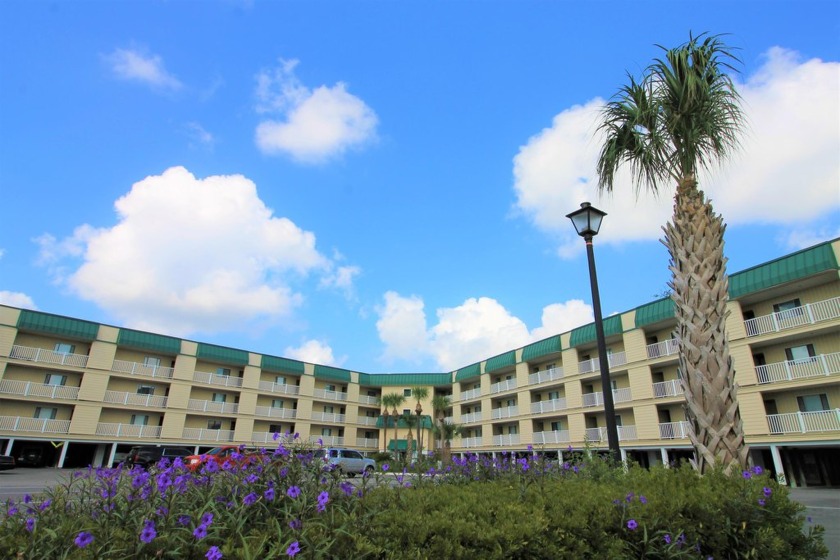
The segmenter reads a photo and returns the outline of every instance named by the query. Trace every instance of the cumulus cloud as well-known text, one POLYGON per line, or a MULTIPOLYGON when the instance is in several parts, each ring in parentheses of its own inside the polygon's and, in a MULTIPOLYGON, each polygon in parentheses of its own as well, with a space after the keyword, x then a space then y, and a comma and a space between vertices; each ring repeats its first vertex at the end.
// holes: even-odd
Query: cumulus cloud
POLYGON ((470 298, 457 307, 436 310, 437 324, 428 327, 422 298, 415 296, 405 297, 393 292, 387 292, 384 297, 385 303, 376 310, 380 318, 377 322, 378 335, 385 346, 381 359, 388 364, 396 360, 418 361, 431 358, 444 370, 450 371, 541 339, 561 333, 592 321, 592 307, 578 300, 549 305, 543 309, 542 324, 531 331, 521 319, 513 315, 492 297, 470 298))
POLYGON ((343 153, 348 149, 365 145, 375 139, 378 120, 374 111, 359 98, 349 93, 346 84, 340 82, 331 87, 323 85, 312 90, 301 83, 294 73, 298 60, 287 61, 281 59, 278 68, 261 72, 257 77, 257 112, 268 117, 257 125, 255 140, 259 149, 266 154, 286 154, 303 163, 319 163, 343 153), (276 115, 276 119, 269 116, 276 115))
POLYGON ((346 356, 337 359, 334 357, 332 348, 325 342, 318 340, 309 340, 297 347, 287 347, 284 351, 284 355, 293 359, 316 364, 336 366, 341 366, 346 360, 346 356))
MULTIPOLYGON (((840 151, 840 63, 817 60, 800 61, 795 52, 773 47, 766 54, 764 63, 757 72, 738 85, 750 126, 739 153, 721 169, 700 177, 702 187, 729 224, 769 223, 787 225, 817 220, 840 207, 837 191, 840 178, 837 156, 840 151), (791 205, 791 192, 796 192, 796 203, 791 205)), ((636 200, 635 189, 626 170, 617 177, 614 195, 598 197, 595 167, 601 140, 595 136, 599 109, 606 103, 600 97, 562 111, 553 119, 552 125, 530 138, 514 158, 514 185, 517 209, 542 230, 556 238, 560 257, 568 257, 583 249, 565 216, 584 201, 590 201, 610 215, 599 235, 599 244, 662 238, 661 228, 672 214, 672 188, 665 188, 658 199, 644 192, 636 200)))
POLYGON ((162 58, 156 55, 146 55, 136 50, 118 48, 104 57, 113 72, 118 78, 129 81, 139 82, 158 90, 175 91, 182 89, 182 83, 174 76, 165 70, 162 58))
POLYGON ((329 274, 335 265, 315 248, 315 234, 302 230, 287 218, 277 216, 259 199, 255 183, 240 175, 216 176, 199 179, 180 166, 135 183, 127 194, 116 201, 117 224, 112 227, 96 228, 86 224, 77 228, 72 236, 59 240, 50 234, 40 237, 41 261, 57 274, 56 280, 84 299, 94 302, 132 327, 181 335, 238 330, 253 321, 288 317, 304 298, 297 286, 304 283, 310 274, 329 274))
POLYGON ((34 310, 38 309, 31 297, 23 293, 0 290, 0 304, 14 307, 34 310))

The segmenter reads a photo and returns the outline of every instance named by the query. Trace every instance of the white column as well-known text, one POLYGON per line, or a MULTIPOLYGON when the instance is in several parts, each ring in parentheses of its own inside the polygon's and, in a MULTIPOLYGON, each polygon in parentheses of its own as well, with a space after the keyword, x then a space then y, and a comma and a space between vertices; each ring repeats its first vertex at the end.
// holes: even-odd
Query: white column
POLYGON ((107 465, 109 467, 113 467, 114 465, 114 461, 118 444, 115 441, 111 446, 111 450, 108 458, 107 465))
POLYGON ((59 460, 56 468, 63 468, 64 463, 69 445, 70 441, 64 441, 61 446, 61 450, 59 460))
POLYGON ((774 465, 777 474, 776 476, 777 482, 782 485, 786 485, 788 484, 785 473, 779 450, 776 445, 771 445, 770 449, 774 465))
POLYGON ((667 449, 663 447, 664 448, 660 448, 660 454, 662 461, 663 464, 666 468, 669 467, 669 462, 668 453, 667 449))
POLYGON ((11 455, 12 453, 12 449, 14 442, 14 438, 10 438, 7 443, 6 447, 3 454, 7 455, 11 455))

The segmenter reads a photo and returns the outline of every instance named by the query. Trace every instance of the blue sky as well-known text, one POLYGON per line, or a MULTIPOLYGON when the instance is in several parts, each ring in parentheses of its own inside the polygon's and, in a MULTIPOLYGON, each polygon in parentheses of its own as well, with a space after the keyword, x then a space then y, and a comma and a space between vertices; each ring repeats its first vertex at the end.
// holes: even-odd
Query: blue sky
POLYGON ((449 371, 593 320, 584 246, 565 216, 586 199, 609 213, 595 245, 604 314, 623 311, 653 300, 666 289, 668 256, 658 239, 671 211, 670 187, 658 200, 644 194, 636 201, 632 184, 622 176, 613 198, 599 198, 595 189, 596 111, 632 74, 638 76, 660 51, 655 45, 677 46, 693 32, 725 33, 744 63, 737 79, 750 125, 738 156, 700 181, 727 222, 726 248, 731 273, 840 235, 840 11, 835 2, 570 2, 524 1, 338 2, 183 1, 0 2, 0 191, 5 202, 0 231, 0 303, 369 372, 449 371))

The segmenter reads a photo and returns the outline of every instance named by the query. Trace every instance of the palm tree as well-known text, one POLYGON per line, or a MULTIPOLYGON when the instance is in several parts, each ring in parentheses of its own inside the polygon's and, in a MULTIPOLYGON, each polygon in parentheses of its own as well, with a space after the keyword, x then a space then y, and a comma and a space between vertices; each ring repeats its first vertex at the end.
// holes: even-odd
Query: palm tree
POLYGON ((418 453, 418 457, 422 456, 422 435, 421 431, 423 422, 421 417, 422 411, 421 401, 428 398, 429 390, 425 387, 420 387, 419 386, 411 388, 412 395, 416 400, 416 405, 415 409, 417 416, 417 431, 418 453))
POLYGON ((382 395, 380 399, 380 403, 385 410, 380 414, 383 419, 384 433, 384 440, 385 452, 388 452, 388 440, 387 436, 388 432, 388 425, 390 417, 389 408, 394 405, 394 397, 399 395, 393 394, 382 395))
MULTIPOLYGON (((405 400, 405 396, 397 393, 392 393, 387 396, 392 407, 392 411, 391 415, 394 419, 395 423, 394 430, 394 440, 398 442, 398 426, 400 417, 400 413, 398 412, 398 408, 404 404, 405 400)), ((386 451, 387 449, 387 442, 386 444, 386 451)))
POLYGON ((411 462, 413 438, 413 427, 418 424, 418 417, 417 417, 409 412, 403 414, 400 418, 406 424, 407 430, 407 436, 406 455, 409 464, 411 462))
MULTIPOLYGON (((436 429, 434 429, 432 433, 437 436, 440 432, 439 427, 443 423, 445 416, 445 412, 450 406, 450 400, 448 396, 436 395, 432 399, 432 406, 436 429)), ((434 441, 433 443, 433 449, 434 447, 434 441)))
POLYGON ((440 437, 443 442, 443 456, 442 460, 445 467, 451 459, 451 440, 455 437, 461 435, 462 428, 460 425, 448 422, 442 421, 438 428, 440 437))
POLYGON ((737 59, 719 37, 701 35, 674 49, 664 49, 664 58, 655 59, 639 82, 632 78, 604 108, 599 130, 606 134, 597 165, 600 191, 612 192, 617 169, 624 163, 628 164, 638 191, 643 187, 656 194, 662 181, 676 182, 673 218, 664 228, 672 275, 669 285, 675 305, 677 321, 676 334, 680 343, 680 366, 684 380, 687 418, 693 428, 689 436, 696 451, 696 467, 702 473, 719 464, 728 472, 749 466, 749 450, 745 443, 725 325, 727 315, 728 283, 723 246, 724 223, 698 185, 697 172, 725 159, 736 148, 745 120, 739 105, 740 98, 727 71, 737 59))

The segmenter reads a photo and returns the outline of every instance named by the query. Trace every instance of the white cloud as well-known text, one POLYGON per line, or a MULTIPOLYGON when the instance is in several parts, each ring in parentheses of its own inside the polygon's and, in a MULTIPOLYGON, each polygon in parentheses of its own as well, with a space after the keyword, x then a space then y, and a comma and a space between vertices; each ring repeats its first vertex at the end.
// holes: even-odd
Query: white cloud
POLYGON ((376 309, 380 317, 376 324, 380 339, 386 347, 381 357, 384 362, 390 363, 396 360, 419 361, 430 358, 434 359, 440 368, 450 371, 544 338, 565 332, 592 320, 592 308, 579 300, 549 305, 543 309, 542 324, 530 331, 524 322, 513 315, 494 299, 485 297, 467 299, 462 305, 452 308, 439 308, 436 313, 438 323, 431 327, 427 325, 423 299, 417 296, 404 297, 394 292, 386 292, 385 305, 376 309))
POLYGON ((779 240, 780 244, 794 251, 810 247, 824 241, 833 239, 840 238, 840 226, 822 227, 815 229, 807 229, 790 231, 781 236, 779 240))
POLYGON ((288 317, 304 298, 295 286, 304 282, 310 273, 329 274, 335 265, 315 249, 315 234, 302 230, 287 218, 277 216, 259 199, 255 183, 240 175, 214 176, 199 180, 180 166, 135 183, 130 192, 116 201, 117 224, 109 228, 78 227, 71 237, 59 241, 47 234, 40 239, 42 262, 59 272, 58 280, 80 297, 94 302, 132 327, 181 335, 236 330, 254 320, 288 317), (82 261, 75 269, 64 262, 74 257, 82 261))
POLYGON ((346 360, 346 356, 337 359, 334 357, 332 348, 325 342, 317 340, 308 340, 298 347, 287 347, 284 351, 284 355, 290 358, 316 364, 336 366, 341 366, 346 360))
POLYGON ((159 90, 178 91, 182 86, 181 82, 174 76, 165 70, 162 58, 156 55, 145 55, 135 50, 123 49, 115 49, 112 53, 104 57, 114 74, 121 79, 140 82, 159 90))
POLYGON ((23 293, 0 290, 0 304, 21 308, 36 310, 38 309, 31 297, 23 293))
MULTIPOLYGON (((815 59, 800 63, 792 52, 774 47, 767 52, 765 64, 739 88, 750 125, 741 150, 722 170, 700 178, 702 187, 729 224, 766 223, 787 224, 816 219, 840 208, 838 193, 840 177, 837 155, 840 151, 840 64, 815 59)), ((658 199, 644 192, 636 201, 635 189, 625 169, 618 175, 613 196, 598 198, 595 168, 600 143, 595 134, 599 109, 604 105, 604 99, 596 98, 582 105, 571 107, 554 117, 552 125, 529 139, 514 158, 514 187, 517 199, 516 208, 529 218, 537 228, 557 238, 559 256, 567 257, 582 250, 583 246, 565 215, 588 200, 609 214, 599 235, 599 244, 662 238, 661 228, 671 216, 673 189, 666 184, 658 199)))
POLYGON ((329 272, 323 276, 320 283, 320 287, 329 288, 334 288, 343 291, 345 295, 348 299, 352 299, 354 295, 353 284, 354 278, 361 273, 361 267, 350 265, 345 266, 332 266, 329 272))
POLYGON ((257 76, 257 112, 264 114, 279 114, 280 120, 268 119, 258 124, 256 131, 256 144, 261 151, 267 154, 284 153, 303 163, 319 163, 343 153, 348 149, 365 145, 376 138, 377 115, 359 98, 347 92, 346 84, 339 82, 334 87, 320 86, 312 90, 303 85, 293 72, 299 61, 280 60, 280 66, 270 71, 264 71, 257 76))
POLYGON ((206 148, 212 148, 215 143, 215 137, 200 124, 196 122, 189 122, 185 124, 185 130, 187 135, 193 142, 206 148))

